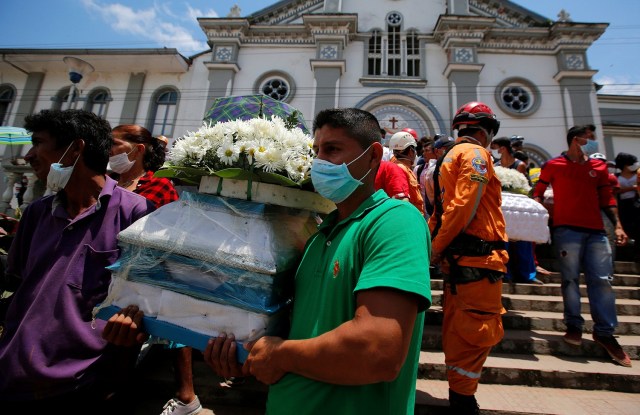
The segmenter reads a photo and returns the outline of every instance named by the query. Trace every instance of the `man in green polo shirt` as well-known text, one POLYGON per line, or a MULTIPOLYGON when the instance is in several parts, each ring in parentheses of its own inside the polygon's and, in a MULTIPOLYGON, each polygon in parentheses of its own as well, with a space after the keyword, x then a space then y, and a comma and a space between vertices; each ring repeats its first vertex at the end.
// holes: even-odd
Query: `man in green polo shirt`
POLYGON ((221 376, 230 377, 250 374, 270 386, 267 407, 268 414, 413 414, 418 361, 424 322, 424 313, 431 303, 429 270, 430 239, 425 220, 415 207, 404 201, 391 199, 382 191, 374 192, 374 181, 383 151, 379 138, 379 124, 372 114, 357 108, 321 110, 314 122, 314 149, 317 155, 310 174, 316 191, 336 203, 337 209, 328 216, 308 242, 296 276, 291 330, 288 339, 266 336, 249 345, 250 353, 243 367, 237 364, 234 336, 221 336, 211 341, 204 354, 206 362, 221 376))

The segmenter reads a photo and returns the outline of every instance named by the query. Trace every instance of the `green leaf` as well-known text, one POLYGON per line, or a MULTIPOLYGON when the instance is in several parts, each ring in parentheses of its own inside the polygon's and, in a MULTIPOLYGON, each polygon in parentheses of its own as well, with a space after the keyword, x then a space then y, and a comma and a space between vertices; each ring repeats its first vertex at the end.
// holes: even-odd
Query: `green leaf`
POLYGON ((223 178, 244 180, 248 180, 250 177, 254 180, 258 180, 258 175, 252 174, 248 171, 240 168, 226 168, 228 169, 217 170, 211 174, 223 178))
POLYGON ((285 186, 295 187, 299 187, 299 184, 292 180, 287 177, 278 174, 263 172, 258 172, 257 174, 262 182, 280 185, 285 186))
POLYGON ((279 174, 257 171, 251 172, 241 168, 228 168, 215 171, 208 168, 201 168, 171 165, 165 165, 154 173, 154 177, 162 177, 172 179, 178 179, 183 182, 191 184, 199 184, 201 176, 215 176, 228 179, 247 180, 251 179, 257 181, 291 187, 299 187, 309 182, 309 178, 299 184, 285 176, 279 174))

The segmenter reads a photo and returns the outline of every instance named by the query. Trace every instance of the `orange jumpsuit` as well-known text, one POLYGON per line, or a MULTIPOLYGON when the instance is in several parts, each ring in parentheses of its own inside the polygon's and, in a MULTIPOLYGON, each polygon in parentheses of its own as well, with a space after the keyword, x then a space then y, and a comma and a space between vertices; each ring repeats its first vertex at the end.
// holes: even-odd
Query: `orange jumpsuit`
MULTIPOLYGON (((494 171, 490 153, 471 137, 461 137, 456 141, 462 143, 455 146, 447 153, 440 169, 439 182, 443 211, 441 227, 432 243, 432 257, 443 252, 457 235, 463 232, 487 241, 507 241, 504 218, 501 209, 501 184, 494 171)), ((450 390, 463 395, 475 395, 482 368, 492 347, 500 341, 504 334, 501 317, 505 312, 501 302, 502 280, 491 283, 487 277, 477 281, 456 285, 456 294, 452 294, 450 284, 445 284, 444 293, 443 346, 450 390)), ((457 265, 506 272, 508 257, 506 250, 495 250, 485 256, 460 256, 457 265)), ((434 231, 437 221, 434 212, 429 221, 430 231, 434 231)), ((449 273, 449 265, 443 262, 443 273, 449 273)))

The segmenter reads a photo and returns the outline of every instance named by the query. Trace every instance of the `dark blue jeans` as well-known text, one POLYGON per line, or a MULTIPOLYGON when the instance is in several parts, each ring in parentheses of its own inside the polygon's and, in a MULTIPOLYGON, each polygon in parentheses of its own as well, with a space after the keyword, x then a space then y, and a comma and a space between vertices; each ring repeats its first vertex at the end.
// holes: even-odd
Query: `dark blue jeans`
POLYGON ((559 227, 553 230, 553 243, 562 279, 562 291, 564 307, 564 321, 567 326, 572 326, 579 329, 583 328, 584 320, 581 314, 579 283, 581 268, 584 273, 591 314, 594 324, 594 333, 601 336, 612 336, 617 323, 615 303, 615 296, 611 284, 613 270, 611 256, 611 249, 605 234, 597 234, 578 231, 563 227, 559 227))

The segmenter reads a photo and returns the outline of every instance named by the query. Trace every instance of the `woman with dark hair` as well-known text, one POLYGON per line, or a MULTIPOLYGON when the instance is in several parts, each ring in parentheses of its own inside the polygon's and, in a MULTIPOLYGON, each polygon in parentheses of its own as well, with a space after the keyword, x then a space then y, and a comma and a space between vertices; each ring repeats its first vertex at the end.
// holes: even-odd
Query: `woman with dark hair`
MULTIPOLYGON (((107 168, 117 175, 118 185, 146 197, 158 208, 179 198, 178 194, 173 184, 169 179, 154 177, 154 172, 162 166, 165 160, 166 152, 166 143, 161 138, 153 137, 149 130, 141 126, 129 124, 115 127, 112 131, 113 143, 107 168)), ((177 386, 177 390, 174 399, 169 400, 165 406, 162 414, 195 414, 202 409, 200 402, 194 391, 192 368, 192 348, 175 343, 171 343, 165 347, 171 349, 177 386)), ((148 345, 154 344, 157 340, 150 339, 148 345)))
POLYGON ((141 126, 129 124, 117 126, 112 130, 113 144, 110 154, 108 169, 113 172, 112 177, 117 178, 118 185, 141 195, 153 202, 157 208, 178 199, 178 194, 173 184, 169 179, 154 177, 154 172, 164 164, 166 154, 164 144, 150 133, 147 129, 141 126))

